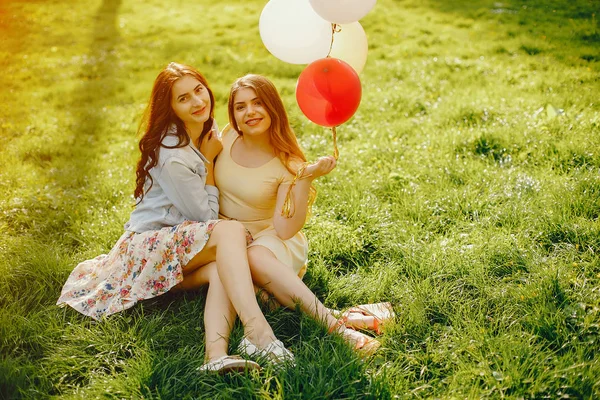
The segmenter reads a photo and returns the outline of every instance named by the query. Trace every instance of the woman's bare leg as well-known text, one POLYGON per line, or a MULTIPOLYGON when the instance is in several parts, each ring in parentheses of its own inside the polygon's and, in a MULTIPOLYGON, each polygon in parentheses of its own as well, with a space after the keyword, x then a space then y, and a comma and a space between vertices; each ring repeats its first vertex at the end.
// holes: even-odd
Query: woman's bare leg
POLYGON ((298 301, 302 310, 315 318, 324 322, 327 327, 333 327, 337 324, 337 320, 332 314, 329 309, 324 306, 314 294, 294 272, 291 268, 279 261, 271 251, 263 246, 253 246, 248 249, 248 256, 252 277, 256 285, 264 288, 275 296, 275 297, 284 307, 293 308, 298 301))
POLYGON ((368 336, 352 329, 347 329, 343 322, 340 326, 337 318, 333 315, 331 310, 325 307, 314 294, 294 272, 291 268, 280 262, 270 250, 262 246, 253 246, 248 249, 248 256, 253 278, 256 284, 271 292, 280 303, 289 308, 293 308, 298 301, 302 310, 316 319, 322 321, 328 327, 330 331, 334 329, 340 333, 345 340, 355 348, 365 350, 370 352, 376 350, 379 346, 379 342, 368 336))
POLYGON ((246 245, 246 235, 244 227, 238 221, 220 221, 214 228, 208 241, 203 250, 194 257, 183 269, 184 276, 190 275, 183 280, 192 279, 188 284, 193 286, 195 272, 200 273, 204 265, 216 260, 218 274, 224 290, 243 324, 246 338, 259 347, 265 347, 276 338, 270 326, 263 315, 256 299, 252 278, 249 266, 246 245))
POLYGON ((183 290, 196 289, 208 284, 208 289, 205 307, 204 318, 206 349, 205 352, 205 361, 211 361, 228 354, 229 334, 236 317, 236 313, 223 286, 219 277, 216 263, 213 262, 209 264, 197 269, 188 275, 184 275, 184 279, 177 287, 183 290))

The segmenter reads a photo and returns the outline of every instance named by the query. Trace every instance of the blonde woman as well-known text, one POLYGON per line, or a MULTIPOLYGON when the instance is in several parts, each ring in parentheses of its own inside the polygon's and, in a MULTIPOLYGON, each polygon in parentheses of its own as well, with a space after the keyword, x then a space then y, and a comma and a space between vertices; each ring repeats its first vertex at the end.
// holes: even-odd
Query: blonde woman
MULTIPOLYGON (((228 104, 229 126, 222 131, 223 150, 216 161, 215 172, 215 182, 220 191, 220 218, 239 220, 251 233, 254 240, 248 247, 248 257, 253 283, 269 292, 284 306, 293 308, 298 300, 303 311, 317 319, 324 321, 330 332, 337 331, 355 348, 371 352, 380 345, 374 338, 347 327, 327 309, 301 279, 306 270, 308 248, 306 239, 301 230, 305 223, 308 209, 315 194, 312 184, 314 180, 331 172, 336 167, 336 160, 331 156, 319 158, 316 162, 308 164, 291 127, 282 101, 273 83, 261 75, 247 75, 236 80, 231 89, 228 104)), ((242 340, 241 351, 247 346, 252 354, 252 348, 242 340)))

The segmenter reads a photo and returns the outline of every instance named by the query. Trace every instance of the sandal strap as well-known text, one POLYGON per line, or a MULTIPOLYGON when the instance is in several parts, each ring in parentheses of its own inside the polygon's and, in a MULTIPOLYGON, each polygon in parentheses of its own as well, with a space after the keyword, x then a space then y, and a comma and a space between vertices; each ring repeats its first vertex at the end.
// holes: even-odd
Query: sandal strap
POLYGON ((252 343, 251 341, 244 337, 238 347, 239 351, 248 355, 249 356, 256 356, 265 358, 268 361, 275 365, 289 364, 291 366, 295 366, 295 360, 294 356, 284 345, 280 340, 275 340, 264 348, 260 348, 252 343))
POLYGON ((331 326, 328 330, 328 334, 329 332, 330 334, 336 331, 338 331, 342 332, 344 330, 340 330, 341 327, 344 327, 346 330, 345 324, 347 320, 347 317, 344 315, 338 319, 335 324, 331 326))

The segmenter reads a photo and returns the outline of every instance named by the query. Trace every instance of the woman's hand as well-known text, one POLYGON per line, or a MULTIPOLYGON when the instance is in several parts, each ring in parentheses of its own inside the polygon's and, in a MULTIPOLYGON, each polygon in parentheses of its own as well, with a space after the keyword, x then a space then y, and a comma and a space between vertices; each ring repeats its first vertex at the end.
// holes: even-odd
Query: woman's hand
POLYGON ((221 151, 223 148, 222 144, 221 139, 216 131, 213 128, 205 137, 202 141, 200 148, 201 153, 212 163, 216 157, 221 151))
POLYGON ((308 165, 304 172, 304 176, 305 176, 311 179, 314 179, 327 174, 331 172, 335 167, 337 163, 336 159, 332 156, 327 156, 321 157, 314 163, 308 165))

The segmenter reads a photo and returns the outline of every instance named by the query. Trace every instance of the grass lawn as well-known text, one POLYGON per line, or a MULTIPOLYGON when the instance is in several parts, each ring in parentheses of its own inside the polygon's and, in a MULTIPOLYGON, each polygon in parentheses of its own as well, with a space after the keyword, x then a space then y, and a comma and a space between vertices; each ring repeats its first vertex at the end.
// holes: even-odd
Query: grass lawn
MULTIPOLYGON (((599 398, 600 392, 600 6, 598 0, 381 0, 361 22, 369 38, 369 57, 361 78, 363 89, 361 106, 350 121, 338 128, 340 160, 334 173, 317 181, 318 198, 305 231, 310 241, 309 271, 304 280, 327 306, 340 308, 367 302, 390 301, 398 315, 381 336, 382 350, 364 360, 317 323, 298 311, 265 311, 276 333, 297 356, 298 368, 278 373, 269 369, 254 375, 206 376, 196 372, 204 357, 202 312, 205 292, 163 295, 99 323, 54 305, 68 274, 78 262, 108 252, 121 234, 133 206, 134 166, 138 156, 136 129, 156 74, 171 60, 195 65, 206 75, 216 95, 218 124, 226 124, 226 100, 231 82, 248 72, 267 74, 280 89, 294 128, 310 160, 332 152, 331 132, 306 120, 295 103, 294 88, 303 66, 287 64, 270 55, 262 44, 257 27, 264 1, 3 0, 0 4, 0 338, 0 398, 123 398, 127 399, 258 398, 314 399, 387 398, 599 398)), ((231 349, 238 344, 243 330, 238 324, 233 331, 231 349)))

